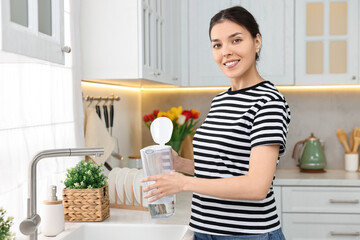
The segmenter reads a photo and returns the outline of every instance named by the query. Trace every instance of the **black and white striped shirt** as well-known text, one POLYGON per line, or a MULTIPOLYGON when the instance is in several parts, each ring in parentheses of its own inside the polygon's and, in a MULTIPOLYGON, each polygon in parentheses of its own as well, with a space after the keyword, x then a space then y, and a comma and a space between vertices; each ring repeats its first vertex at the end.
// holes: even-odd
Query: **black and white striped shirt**
MULTIPOLYGON (((195 178, 222 178, 245 175, 248 171, 251 148, 256 146, 276 144, 280 145, 279 157, 284 153, 286 145, 286 136, 290 119, 290 110, 286 101, 271 82, 264 81, 254 86, 236 91, 229 90, 219 94, 213 99, 210 110, 204 122, 196 132, 193 142, 195 165, 195 178)), ((249 201, 224 199, 193 193, 190 227, 193 231, 215 235, 227 235, 260 234, 272 231, 280 228, 280 224, 276 209, 273 191, 271 187, 265 199, 260 201, 249 201)))

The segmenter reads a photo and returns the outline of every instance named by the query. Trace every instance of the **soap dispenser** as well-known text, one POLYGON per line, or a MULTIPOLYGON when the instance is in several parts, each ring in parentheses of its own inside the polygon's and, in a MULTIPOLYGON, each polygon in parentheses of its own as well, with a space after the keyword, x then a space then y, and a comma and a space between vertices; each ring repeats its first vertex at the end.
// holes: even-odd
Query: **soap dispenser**
POLYGON ((57 195, 56 197, 57 187, 55 186, 50 186, 48 197, 48 200, 45 200, 43 206, 43 215, 41 216, 42 220, 41 224, 42 234, 45 236, 53 237, 58 235, 60 233, 65 230, 64 211, 62 201, 63 200, 58 200, 57 195))

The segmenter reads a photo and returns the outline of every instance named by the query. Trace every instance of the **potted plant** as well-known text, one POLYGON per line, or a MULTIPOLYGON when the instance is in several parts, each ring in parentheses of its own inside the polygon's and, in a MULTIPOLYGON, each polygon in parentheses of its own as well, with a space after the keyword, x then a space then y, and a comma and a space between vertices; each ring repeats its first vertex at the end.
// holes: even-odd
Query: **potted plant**
POLYGON ((0 208, 0 240, 11 240, 15 239, 15 234, 10 231, 13 224, 13 217, 8 217, 6 220, 5 217, 6 211, 2 208, 0 208))
POLYGON ((67 170, 67 175, 64 183, 66 188, 63 189, 63 200, 65 220, 69 222, 88 221, 102 221, 110 216, 108 185, 107 184, 107 178, 103 173, 101 167, 96 165, 92 161, 86 162, 82 160, 73 168, 67 170))

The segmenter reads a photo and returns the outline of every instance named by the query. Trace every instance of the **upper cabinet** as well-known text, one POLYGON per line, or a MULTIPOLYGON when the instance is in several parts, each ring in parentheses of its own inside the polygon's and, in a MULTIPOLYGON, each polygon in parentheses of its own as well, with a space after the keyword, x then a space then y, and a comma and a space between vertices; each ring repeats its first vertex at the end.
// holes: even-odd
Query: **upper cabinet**
POLYGON ((185 22, 185 26, 182 33, 186 33, 182 40, 182 46, 184 51, 182 54, 182 71, 183 85, 192 86, 220 86, 229 85, 229 81, 219 68, 213 59, 212 54, 212 49, 208 31, 211 17, 221 10, 236 5, 240 5, 244 7, 252 13, 257 21, 262 35, 262 47, 258 64, 259 73, 267 80, 269 80, 278 85, 289 85, 294 84, 294 0, 272 0, 274 1, 260 0, 255 1, 247 0, 200 0, 192 1, 182 1, 182 12, 185 22))
POLYGON ((123 80, 145 79, 168 84, 184 86, 220 86, 229 85, 229 80, 218 67, 212 56, 212 48, 208 31, 211 17, 221 10, 236 5, 243 6, 253 14, 258 23, 262 37, 262 47, 257 65, 259 72, 263 78, 279 85, 326 84, 342 84, 359 83, 359 0, 210 0, 101 0, 81 0, 80 32, 83 79, 116 81, 123 80))
POLYGON ((81 0, 81 10, 80 23, 82 54, 82 69, 83 79, 91 79, 112 80, 125 79, 129 80, 134 79, 143 79, 172 84, 180 84, 180 66, 176 62, 179 57, 179 33, 174 25, 180 24, 180 10, 176 7, 178 3, 174 0, 138 0, 134 1, 122 0, 81 0))
POLYGON ((1 19, 2 23, 1 28, 0 45, 2 53, 2 61, 9 61, 9 57, 6 52, 13 53, 60 64, 64 64, 65 61, 64 52, 70 52, 70 47, 64 47, 64 5, 63 0, 1 0, 1 19))
POLYGON ((296 50, 295 53, 296 58, 295 60, 296 84, 353 84, 358 83, 359 69, 359 5, 358 0, 298 0, 295 7, 296 11, 295 30, 296 28, 295 39, 296 50))

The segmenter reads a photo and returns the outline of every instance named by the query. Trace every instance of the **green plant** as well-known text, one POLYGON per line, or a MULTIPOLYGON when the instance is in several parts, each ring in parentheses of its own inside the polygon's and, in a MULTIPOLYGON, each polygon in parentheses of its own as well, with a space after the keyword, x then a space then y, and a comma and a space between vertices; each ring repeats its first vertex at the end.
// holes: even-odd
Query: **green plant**
POLYGON ((8 217, 5 221, 5 217, 6 211, 2 208, 0 208, 0 240, 11 240, 15 239, 15 234, 10 231, 13 223, 13 217, 8 217))
POLYGON ((67 170, 67 174, 66 178, 64 182, 66 188, 73 189, 92 189, 104 187, 107 183, 107 177, 103 173, 101 167, 96 165, 91 162, 85 162, 85 160, 81 160, 75 167, 67 170))

